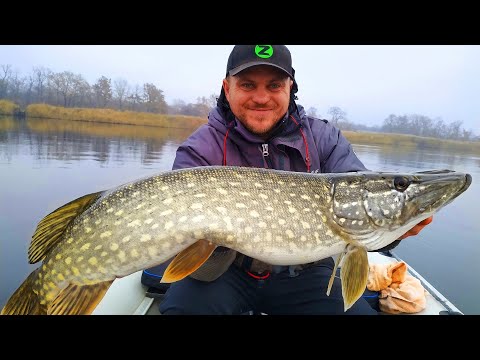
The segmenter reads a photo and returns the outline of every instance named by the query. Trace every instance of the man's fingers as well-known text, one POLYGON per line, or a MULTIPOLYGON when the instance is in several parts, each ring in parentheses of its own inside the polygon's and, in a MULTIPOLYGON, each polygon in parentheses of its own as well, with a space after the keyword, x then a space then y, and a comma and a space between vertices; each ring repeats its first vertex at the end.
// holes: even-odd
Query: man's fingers
POLYGON ((430 216, 416 225, 411 229, 399 238, 397 239, 400 240, 407 238, 405 237, 413 236, 417 235, 424 227, 432 222, 433 218, 433 216, 430 216))
POLYGON ((422 225, 423 225, 422 227, 427 225, 431 223, 433 220, 433 216, 431 216, 427 218, 418 224, 417 225, 417 226, 422 225))
POLYGON ((410 235, 408 236, 416 235, 420 232, 423 227, 422 225, 418 225, 414 226, 411 230, 406 233, 410 235))

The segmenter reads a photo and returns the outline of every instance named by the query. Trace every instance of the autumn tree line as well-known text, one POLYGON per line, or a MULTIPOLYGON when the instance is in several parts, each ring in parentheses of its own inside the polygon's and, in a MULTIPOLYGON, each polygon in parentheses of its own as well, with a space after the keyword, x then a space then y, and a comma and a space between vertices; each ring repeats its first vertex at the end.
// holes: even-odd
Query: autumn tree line
POLYGON ((216 96, 204 97, 198 97, 196 103, 186 103, 181 100, 176 100, 172 105, 166 104, 164 92, 152 83, 145 83, 141 85, 131 85, 124 79, 112 80, 102 75, 92 86, 81 74, 75 74, 69 71, 65 71, 56 73, 45 67, 34 67, 32 72, 26 76, 22 76, 9 65, 0 65, 0 98, 12 101, 24 108, 30 104, 41 103, 57 106, 83 108, 107 108, 117 110, 123 110, 164 114, 179 114, 193 116, 206 117, 211 108, 216 104, 216 96))
MULTIPOLYGON (((118 110, 164 114, 176 114, 192 116, 205 117, 216 104, 217 95, 213 94, 208 97, 198 97, 196 103, 187 103, 182 100, 176 100, 171 104, 167 104, 162 90, 152 83, 145 83, 141 86, 129 84, 126 79, 117 79, 113 81, 109 78, 102 76, 91 86, 82 75, 67 71, 56 73, 45 67, 34 67, 30 74, 23 76, 13 69, 11 65, 0 65, 0 99, 6 99, 14 102, 24 108, 30 104, 43 103, 56 106, 86 108, 106 108, 118 110)), ((316 117, 325 118, 343 130, 352 130, 397 133, 465 141, 480 140, 472 131, 462 128, 462 121, 457 121, 447 124, 440 118, 432 119, 422 115, 390 115, 386 118, 381 126, 368 126, 355 123, 349 120, 346 112, 339 107, 333 106, 328 109, 327 116, 321 116, 313 106, 308 109, 307 114, 316 117)))
MULTIPOLYGON (((467 130, 462 127, 463 121, 455 121, 451 123, 445 123, 440 117, 433 119, 423 115, 414 114, 397 116, 393 114, 389 115, 383 122, 382 126, 368 126, 354 123, 349 120, 346 112, 339 107, 335 106, 329 108, 327 112, 328 114, 327 119, 342 130, 379 132, 405 134, 443 139, 466 141, 480 141, 480 136, 475 135, 472 130, 467 130)), ((309 108, 307 114, 312 116, 319 117, 316 108, 309 108)))

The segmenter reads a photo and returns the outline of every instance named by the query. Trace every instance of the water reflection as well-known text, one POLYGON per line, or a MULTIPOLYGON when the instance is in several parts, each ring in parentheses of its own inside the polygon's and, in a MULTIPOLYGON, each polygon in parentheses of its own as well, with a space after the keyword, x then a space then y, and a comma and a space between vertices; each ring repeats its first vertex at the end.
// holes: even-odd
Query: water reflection
POLYGON ((5 117, 0 120, 0 145, 2 161, 10 162, 13 156, 19 156, 26 146, 31 156, 40 162, 51 159, 63 161, 68 164, 85 159, 92 159, 104 165, 112 160, 122 166, 126 158, 138 158, 144 166, 150 166, 164 156, 164 146, 170 153, 172 144, 177 144, 184 140, 193 130, 167 128, 95 123, 78 121, 39 119, 16 120, 12 118, 5 117))
POLYGON ((385 170, 396 171, 410 171, 411 169, 424 170, 428 170, 435 166, 435 169, 446 168, 456 168, 459 164, 463 163, 466 158, 472 159, 472 155, 465 153, 458 153, 442 151, 435 152, 431 150, 422 151, 408 147, 395 146, 397 147, 374 146, 359 144, 355 144, 354 148, 356 152, 362 159, 367 168, 371 170, 381 171, 385 170), (365 159, 359 154, 368 154, 365 159))

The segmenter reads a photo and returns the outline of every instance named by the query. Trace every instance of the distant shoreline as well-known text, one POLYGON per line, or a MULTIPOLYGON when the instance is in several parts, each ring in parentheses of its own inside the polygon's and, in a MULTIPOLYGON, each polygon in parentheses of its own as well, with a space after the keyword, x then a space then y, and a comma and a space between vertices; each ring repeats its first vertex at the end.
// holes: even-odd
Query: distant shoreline
POLYGON ((80 108, 71 108, 57 107, 44 104, 31 104, 26 109, 26 117, 57 119, 76 121, 99 122, 103 123, 131 125, 154 126, 168 128, 194 129, 207 122, 206 118, 192 116, 148 113, 141 112, 121 111, 106 109, 80 108))
MULTIPOLYGON (((118 111, 109 109, 75 108, 68 108, 52 106, 44 104, 31 104, 26 109, 26 116, 34 118, 60 119, 65 120, 128 125, 152 126, 166 128, 173 128, 184 129, 193 131, 203 124, 207 123, 208 119, 194 116, 148 113, 125 111, 118 111)), ((403 134, 387 133, 379 133, 355 131, 346 131, 341 131, 349 141, 354 144, 361 144, 376 145, 416 149, 421 150, 448 150, 466 152, 480 154, 480 142, 450 140, 403 134)))
POLYGON ((387 133, 380 133, 349 131, 341 131, 344 135, 351 143, 372 145, 389 146, 393 148, 409 148, 421 150, 446 150, 457 151, 480 154, 480 142, 462 141, 442 139, 427 137, 422 137, 414 135, 387 133))

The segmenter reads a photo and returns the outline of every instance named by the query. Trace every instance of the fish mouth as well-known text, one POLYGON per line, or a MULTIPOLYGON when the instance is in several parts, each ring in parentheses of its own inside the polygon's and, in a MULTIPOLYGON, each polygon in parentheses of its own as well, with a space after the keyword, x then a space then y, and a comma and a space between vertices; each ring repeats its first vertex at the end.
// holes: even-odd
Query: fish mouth
POLYGON ((449 170, 432 170, 428 171, 417 172, 413 175, 420 175, 420 178, 413 179, 415 183, 430 187, 432 188, 419 196, 419 197, 424 203, 420 210, 422 213, 427 208, 440 208, 450 203, 469 188, 472 182, 472 177, 470 174, 466 173, 457 172, 449 170), (445 192, 450 194, 447 199, 441 198, 437 198, 436 194, 445 189, 451 189, 445 192))
POLYGON ((446 185, 457 182, 463 178, 464 182, 462 187, 458 191, 458 195, 462 193, 468 189, 472 182, 472 176, 467 173, 463 173, 450 170, 429 170, 427 171, 415 172, 415 175, 443 175, 440 177, 435 177, 431 178, 427 177, 423 179, 421 177, 417 182, 423 184, 440 184, 444 183, 446 185), (451 174, 448 176, 443 176, 446 174, 451 174))
POLYGON ((465 183, 462 189, 461 188, 461 192, 463 192, 468 189, 472 182, 472 177, 471 175, 467 173, 465 176, 466 176, 465 183))

